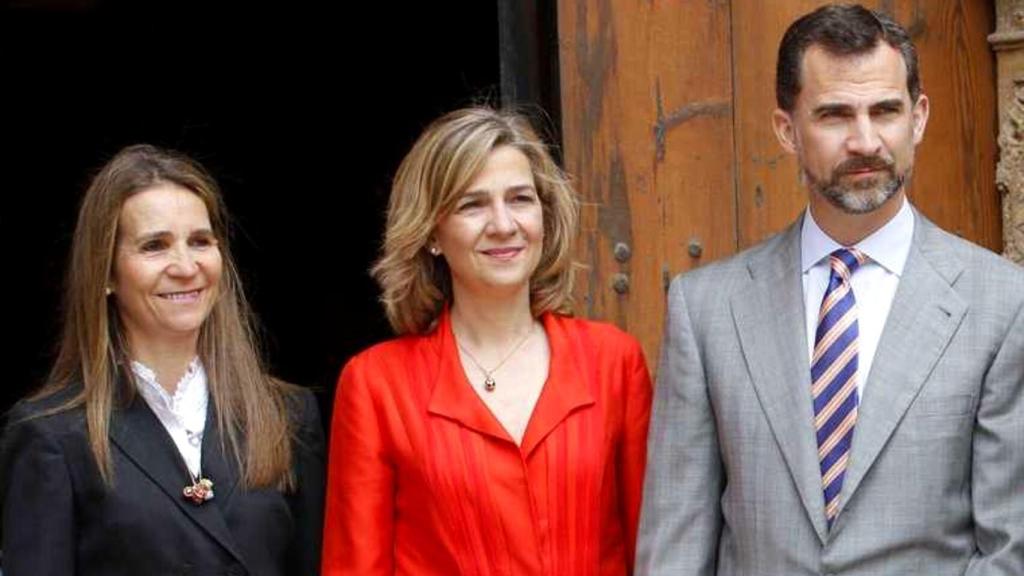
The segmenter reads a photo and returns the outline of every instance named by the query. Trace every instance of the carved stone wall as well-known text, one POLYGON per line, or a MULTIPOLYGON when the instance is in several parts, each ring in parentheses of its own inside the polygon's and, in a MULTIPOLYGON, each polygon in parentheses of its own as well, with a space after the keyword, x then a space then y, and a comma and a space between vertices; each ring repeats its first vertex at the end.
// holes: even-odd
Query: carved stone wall
POLYGON ((1024 0, 996 0, 997 30, 988 38, 997 56, 997 62, 1000 132, 998 138, 1000 158, 997 168, 996 183, 1002 195, 1003 215, 1004 254, 1009 258, 1024 265, 1024 0))

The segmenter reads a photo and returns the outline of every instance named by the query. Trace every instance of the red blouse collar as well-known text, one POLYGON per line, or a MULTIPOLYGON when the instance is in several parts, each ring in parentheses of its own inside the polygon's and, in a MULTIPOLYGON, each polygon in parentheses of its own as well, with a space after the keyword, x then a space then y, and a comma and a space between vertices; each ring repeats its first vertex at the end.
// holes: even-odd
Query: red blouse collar
MULTIPOLYGON (((572 319, 546 312, 540 318, 548 339, 550 350, 550 363, 548 376, 527 427, 520 448, 524 456, 528 456, 537 445, 572 412, 595 402, 587 377, 588 373, 583 360, 587 355, 575 333, 572 319)), ((440 365, 427 408, 429 413, 454 420, 476 431, 513 444, 512 439, 473 389, 466 377, 460 360, 451 326, 450 313, 446 306, 440 317, 436 329, 428 336, 439 356, 440 365)))

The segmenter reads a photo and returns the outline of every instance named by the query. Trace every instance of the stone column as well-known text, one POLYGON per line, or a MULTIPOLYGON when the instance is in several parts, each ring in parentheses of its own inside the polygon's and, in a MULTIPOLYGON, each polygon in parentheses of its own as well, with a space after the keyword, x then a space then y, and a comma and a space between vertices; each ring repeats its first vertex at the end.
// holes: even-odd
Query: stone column
POLYGON ((1004 255, 1017 263, 1024 264, 1024 0, 996 0, 997 20, 997 30, 988 38, 997 58, 999 133, 1000 160, 997 167, 996 184, 1002 196, 1003 218, 1004 255))

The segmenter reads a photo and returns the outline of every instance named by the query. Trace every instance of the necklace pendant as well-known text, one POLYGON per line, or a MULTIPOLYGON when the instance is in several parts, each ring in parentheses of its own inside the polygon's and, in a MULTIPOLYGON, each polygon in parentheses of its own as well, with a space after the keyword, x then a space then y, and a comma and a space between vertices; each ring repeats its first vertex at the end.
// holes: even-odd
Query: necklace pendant
POLYGON ((496 381, 489 374, 484 381, 484 389, 488 392, 493 392, 496 386, 496 381))
POLYGON ((214 485, 212 481, 206 478, 199 478, 190 485, 186 485, 183 491, 183 495, 186 499, 190 500, 197 506, 203 504, 205 501, 213 499, 214 495, 213 488, 214 485))
POLYGON ((186 432, 187 440, 192 447, 200 447, 202 442, 203 432, 194 432, 186 429, 185 432, 186 432))

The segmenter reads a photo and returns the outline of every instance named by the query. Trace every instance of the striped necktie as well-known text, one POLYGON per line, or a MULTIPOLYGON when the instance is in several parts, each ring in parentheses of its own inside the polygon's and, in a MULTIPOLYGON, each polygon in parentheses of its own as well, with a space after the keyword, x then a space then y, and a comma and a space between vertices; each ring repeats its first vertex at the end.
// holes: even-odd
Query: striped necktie
POLYGON ((866 256, 855 248, 841 248, 830 255, 831 272, 828 285, 820 309, 811 366, 812 391, 819 462, 822 479, 826 517, 830 528, 838 510, 839 498, 847 466, 857 413, 858 329, 855 298, 850 284, 850 276, 866 260, 866 256))

